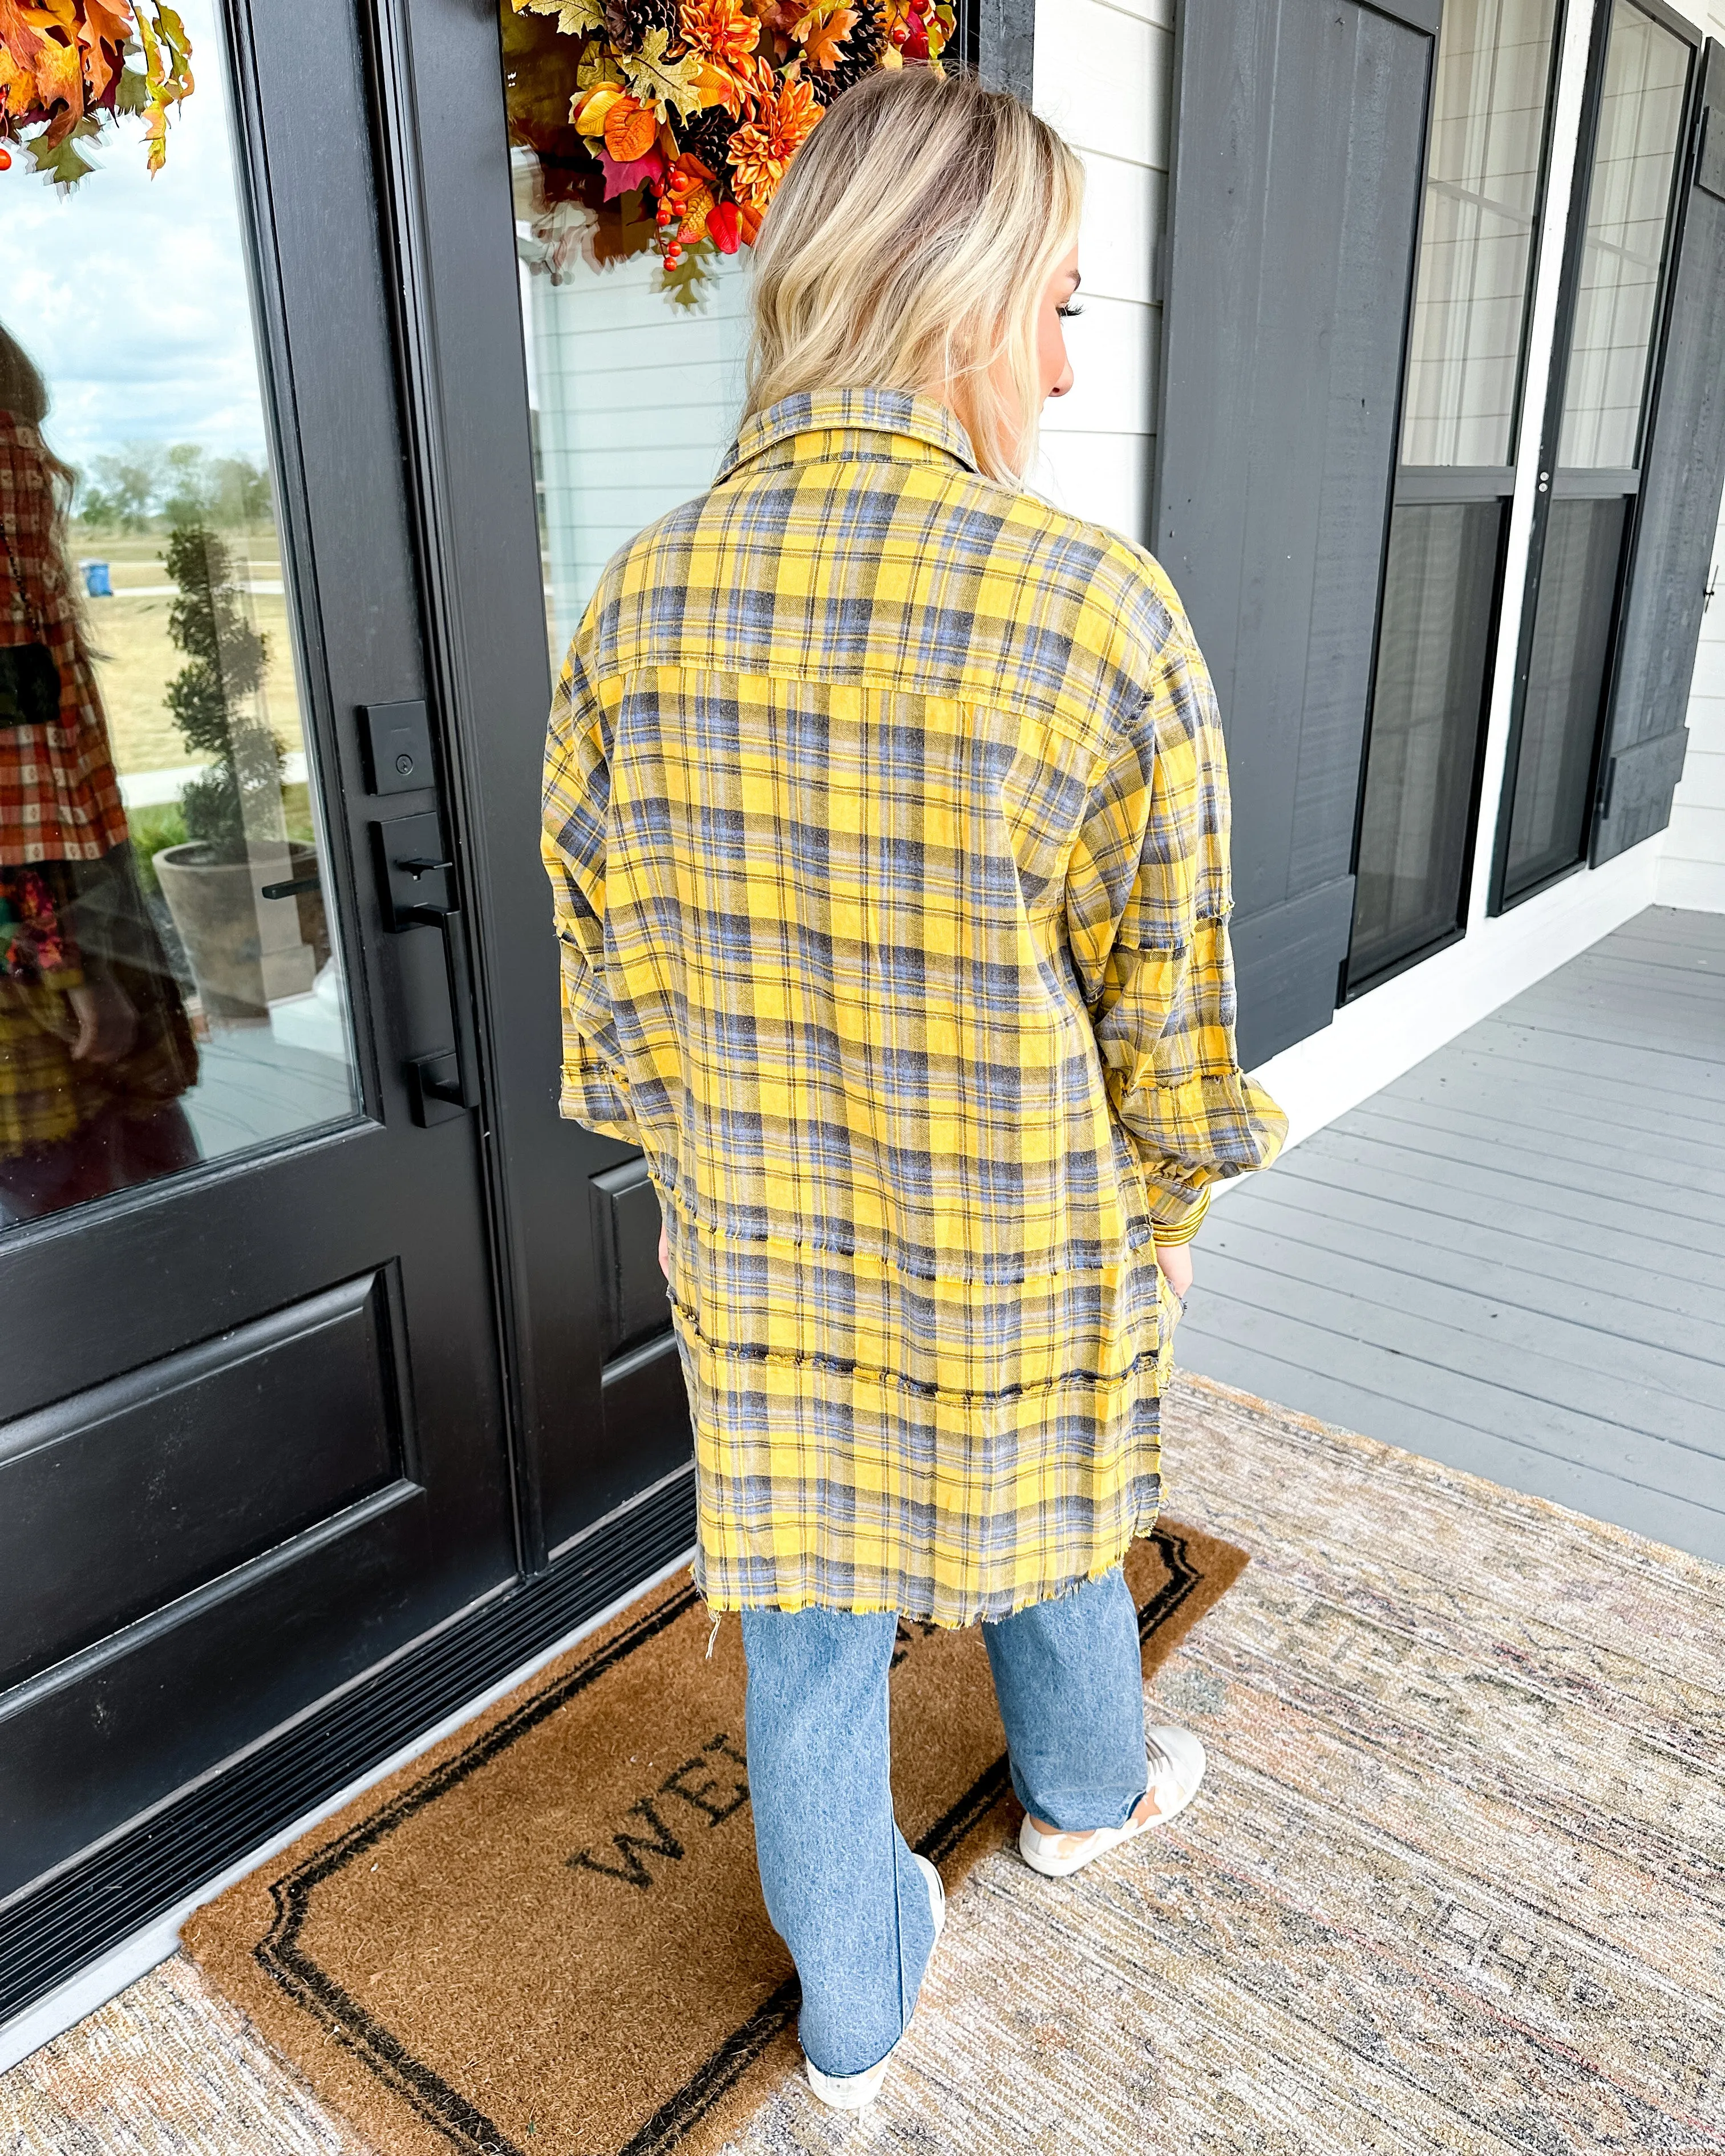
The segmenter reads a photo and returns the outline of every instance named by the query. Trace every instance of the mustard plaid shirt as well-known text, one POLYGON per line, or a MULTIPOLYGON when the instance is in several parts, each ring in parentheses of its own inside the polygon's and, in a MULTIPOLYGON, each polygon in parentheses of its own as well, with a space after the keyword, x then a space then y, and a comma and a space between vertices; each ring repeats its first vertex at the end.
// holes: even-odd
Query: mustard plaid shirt
POLYGON ((564 970, 563 1114, 643 1148, 669 1225, 673 1318, 692 1408, 699 1496, 697 1578, 711 1606, 893 1610, 948 1625, 1004 1615, 1106 1572, 1155 1521, 1160 1496, 1158 1410, 1174 1311, 1153 1256, 1156 1226, 1178 1234, 1219 1178, 1267 1164, 1285 1133, 1281 1111, 1239 1070, 1233 1037, 1226 774, 1213 692, 1177 598, 1155 561, 1126 541, 978 476, 966 434, 942 405, 899 393, 845 391, 789 398, 747 424, 711 492, 663 517, 610 562, 562 669, 549 729, 544 840, 564 970))

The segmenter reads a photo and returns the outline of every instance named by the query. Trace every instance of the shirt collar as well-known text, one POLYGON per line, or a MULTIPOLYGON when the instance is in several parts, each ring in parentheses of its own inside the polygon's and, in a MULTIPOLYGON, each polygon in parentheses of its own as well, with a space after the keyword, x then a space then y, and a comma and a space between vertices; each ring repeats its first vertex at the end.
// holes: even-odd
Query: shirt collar
POLYGON ((782 399, 746 422, 721 463, 716 478, 721 482, 744 465, 763 460, 771 466, 808 460, 866 458, 931 462, 930 449, 945 454, 974 473, 978 468, 969 434, 946 406, 932 398, 897 390, 842 388, 802 393, 782 399))

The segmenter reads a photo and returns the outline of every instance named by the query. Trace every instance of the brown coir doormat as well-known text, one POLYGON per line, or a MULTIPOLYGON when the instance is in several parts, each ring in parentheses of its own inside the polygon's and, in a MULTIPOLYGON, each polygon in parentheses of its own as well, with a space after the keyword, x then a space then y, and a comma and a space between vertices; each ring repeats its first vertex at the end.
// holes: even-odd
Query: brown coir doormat
MULTIPOLYGON (((743 1760, 744 1666, 738 1621, 726 1619, 708 1660, 708 1616, 685 1573, 662 1586, 421 1758, 375 1788, 197 1914, 182 1936, 203 1970, 384 2156, 707 2156, 795 2066, 796 1978, 759 1896, 743 1760)), ((950 1891, 1016 1820, 982 1635, 903 1624, 893 1665, 891 1743, 897 1818, 911 1844, 938 1862, 950 1891)), ((1168 1522, 1127 1559, 1148 1674, 1244 1568, 1245 1552, 1168 1522)))

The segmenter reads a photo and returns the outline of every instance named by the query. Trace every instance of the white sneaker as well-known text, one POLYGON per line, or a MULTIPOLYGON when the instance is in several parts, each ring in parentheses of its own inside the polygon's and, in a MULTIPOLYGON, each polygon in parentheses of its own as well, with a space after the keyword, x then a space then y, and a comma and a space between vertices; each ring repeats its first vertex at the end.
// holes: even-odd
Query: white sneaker
POLYGON ((1156 1809, 1119 1827, 1080 1833, 1040 1830, 1027 1815, 1021 1826, 1019 1847, 1026 1862, 1038 1872, 1050 1877, 1065 1877, 1137 1835, 1166 1823, 1185 1808, 1196 1793, 1206 1770, 1206 1755, 1200 1739, 1193 1732, 1177 1727, 1159 1727, 1147 1732, 1147 1761, 1150 1776, 1147 1793, 1156 1809))
MULTIPOLYGON (((872 2067, 849 2076, 829 2076, 822 2072, 804 2056, 805 2072, 813 2092, 824 2104, 839 2110, 856 2110, 865 2107, 879 2095, 888 2067, 908 2034, 908 2029, 886 2055, 872 2067)), ((946 1919, 946 1904, 943 1887, 937 1870, 929 1860, 914 1853, 914 1861, 925 1876, 937 1945, 946 1919)))

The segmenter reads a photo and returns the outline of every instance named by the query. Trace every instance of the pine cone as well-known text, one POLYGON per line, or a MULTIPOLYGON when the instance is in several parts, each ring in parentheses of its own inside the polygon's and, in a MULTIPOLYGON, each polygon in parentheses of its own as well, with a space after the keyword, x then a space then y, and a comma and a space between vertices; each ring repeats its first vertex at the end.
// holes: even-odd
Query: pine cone
POLYGON ((678 0, 603 0, 607 28, 612 41, 620 50, 638 52, 649 30, 664 28, 670 43, 677 42, 680 28, 678 0))
POLYGON ((809 71, 806 79, 824 106, 875 69, 887 41, 882 0, 851 0, 859 18, 845 40, 843 57, 831 72, 809 71))
POLYGON ((700 158, 721 180, 724 179, 729 141, 738 124, 722 106, 711 106, 701 111, 692 123, 680 131, 681 148, 700 158))

